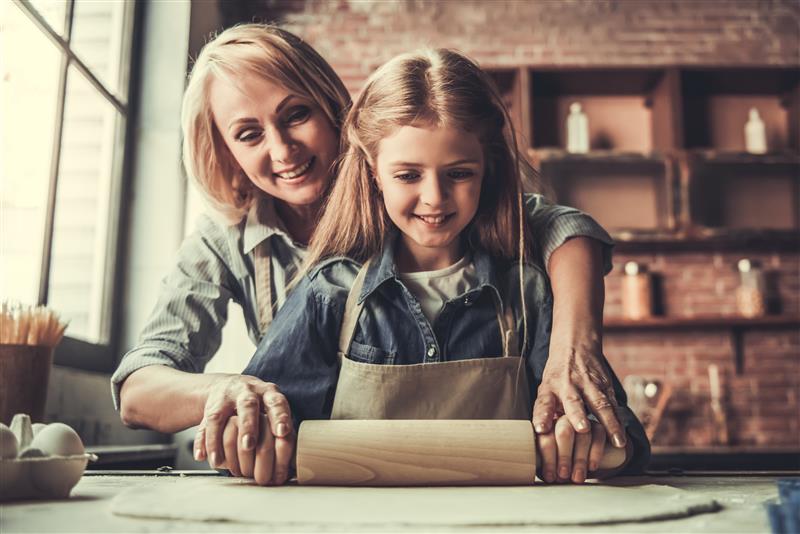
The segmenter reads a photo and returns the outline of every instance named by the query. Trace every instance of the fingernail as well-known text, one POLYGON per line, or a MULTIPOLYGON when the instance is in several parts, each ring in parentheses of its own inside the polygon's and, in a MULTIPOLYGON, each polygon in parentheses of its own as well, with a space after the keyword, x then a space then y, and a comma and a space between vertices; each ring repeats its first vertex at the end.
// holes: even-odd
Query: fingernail
POLYGON ((577 429, 578 431, 582 431, 586 429, 587 427, 587 422, 584 420, 579 420, 577 424, 577 429))
POLYGON ((277 427, 277 433, 278 437, 284 437, 288 432, 288 427, 289 426, 284 423, 279 423, 277 427))
POLYGON ((590 462, 589 466, 589 470, 592 471, 596 471, 598 467, 596 462, 592 461, 594 462, 590 462))
POLYGON ((623 436, 620 434, 614 434, 612 438, 615 447, 620 448, 621 448, 625 446, 625 442, 623 436))
POLYGON ((217 464, 217 453, 215 452, 211 452, 209 456, 209 463, 212 468, 215 468, 217 464))
POLYGON ((534 428, 537 433, 544 433, 544 426, 541 424, 536 424, 534 428))
POLYGON ((559 469, 559 477, 563 479, 565 479, 569 477, 569 471, 567 467, 562 465, 559 469))
POLYGON ((245 434, 242 439, 242 445, 244 450, 248 450, 252 449, 253 445, 253 438, 251 434, 245 434))
POLYGON ((195 461, 201 461, 201 456, 202 452, 200 448, 198 448, 194 450, 194 457, 195 461))
POLYGON ((555 477, 553 471, 546 471, 544 474, 544 478, 546 482, 553 482, 553 481, 555 477))
POLYGON ((585 480, 586 476, 585 472, 581 469, 577 469, 574 474, 573 480, 576 482, 582 482, 585 480))

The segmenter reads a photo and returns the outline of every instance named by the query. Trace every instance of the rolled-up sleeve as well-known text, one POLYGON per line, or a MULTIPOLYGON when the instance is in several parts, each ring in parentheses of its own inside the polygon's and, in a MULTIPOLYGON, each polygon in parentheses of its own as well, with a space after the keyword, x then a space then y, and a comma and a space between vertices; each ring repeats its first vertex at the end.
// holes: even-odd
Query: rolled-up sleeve
POLYGON ((138 369, 152 365, 162 365, 189 372, 202 372, 206 364, 219 348, 221 341, 221 329, 227 320, 228 301, 235 297, 236 280, 230 270, 229 246, 223 229, 210 219, 201 220, 196 232, 186 238, 179 249, 177 264, 163 280, 158 301, 143 330, 135 347, 125 354, 111 378, 111 387, 115 409, 120 410, 119 392, 125 379, 138 369))
POLYGON ((589 215, 577 209, 549 203, 541 194, 526 195, 525 202, 528 219, 531 224, 535 240, 544 266, 547 268, 551 254, 569 239, 576 237, 588 237, 599 241, 602 245, 604 275, 612 270, 612 253, 614 242, 610 235, 589 215))

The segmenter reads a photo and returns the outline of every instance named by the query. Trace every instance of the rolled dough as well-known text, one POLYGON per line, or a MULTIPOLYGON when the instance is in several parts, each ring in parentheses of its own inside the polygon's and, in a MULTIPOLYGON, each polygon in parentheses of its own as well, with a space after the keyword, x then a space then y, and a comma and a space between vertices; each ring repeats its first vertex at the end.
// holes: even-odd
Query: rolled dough
POLYGON ((254 523, 274 525, 414 525, 418 526, 543 525, 581 525, 646 521, 681 517, 719 510, 719 505, 712 499, 665 485, 647 485, 632 487, 619 487, 597 484, 578 486, 469 487, 393 488, 313 487, 307 486, 259 487, 244 479, 214 478, 163 478, 125 490, 111 501, 111 511, 118 515, 147 518, 254 523))

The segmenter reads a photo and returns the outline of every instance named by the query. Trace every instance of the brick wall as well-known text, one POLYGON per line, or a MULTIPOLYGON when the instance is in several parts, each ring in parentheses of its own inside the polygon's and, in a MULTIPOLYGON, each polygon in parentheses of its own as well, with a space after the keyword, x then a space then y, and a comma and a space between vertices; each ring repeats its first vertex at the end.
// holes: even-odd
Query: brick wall
MULTIPOLYGON (((274 21, 308 40, 334 67, 354 94, 374 68, 395 55, 425 45, 457 48, 486 66, 549 65, 800 65, 800 3, 795 0, 679 0, 425 1, 260 1, 220 3, 227 24, 244 20, 274 21)), ((654 441, 662 445, 709 445, 712 441, 707 365, 716 362, 721 368, 732 445, 800 445, 800 398, 800 332, 786 328, 748 331, 743 336, 744 366, 737 375, 730 331, 725 329, 613 332, 606 334, 605 351, 621 379, 631 373, 674 383, 676 390, 654 441)), ((735 309, 736 260, 751 255, 744 251, 720 254, 676 252, 616 256, 614 273, 607 278, 607 316, 620 315, 620 267, 627 260, 641 261, 663 277, 665 309, 670 314, 732 313, 735 309)), ((754 256, 777 275, 784 312, 800 313, 800 255, 775 252, 754 256)))
MULTIPOLYGON (((622 380, 630 374, 672 383, 674 393, 654 440, 657 445, 711 445, 714 441, 710 403, 708 365, 717 364, 720 370, 725 412, 728 417, 730 443, 736 445, 778 446, 800 444, 800 330, 782 326, 773 328, 751 328, 743 331, 741 346, 743 364, 737 373, 735 348, 731 328, 725 327, 684 328, 671 330, 607 332, 604 337, 604 349, 611 364, 622 380)), ((627 260, 645 264, 652 273, 661 279, 664 313, 671 316, 734 314, 736 309, 735 290, 738 284, 737 261, 743 257, 758 260, 777 287, 777 301, 783 313, 797 315, 800 311, 800 253, 751 253, 743 252, 699 253, 670 252, 651 254, 615 254, 613 272, 606 279, 606 317, 621 317, 621 291, 622 267, 627 260)))
POLYGON ((378 66, 395 55, 425 45, 457 48, 483 64, 493 66, 526 64, 553 65, 764 64, 784 65, 800 63, 800 3, 794 0, 499 0, 382 1, 374 2, 340 0, 314 1, 249 1, 249 9, 227 7, 227 20, 249 20, 274 21, 307 39, 334 67, 352 91, 357 91, 364 78, 378 66))

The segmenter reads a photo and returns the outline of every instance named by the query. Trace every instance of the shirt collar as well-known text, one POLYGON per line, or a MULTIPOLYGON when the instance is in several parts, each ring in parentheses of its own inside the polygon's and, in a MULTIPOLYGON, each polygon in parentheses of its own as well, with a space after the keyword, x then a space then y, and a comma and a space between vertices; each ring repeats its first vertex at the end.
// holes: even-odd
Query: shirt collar
POLYGON ((263 196, 253 204, 247 214, 243 235, 243 251, 246 255, 262 242, 274 235, 280 235, 284 237, 288 243, 294 243, 286 230, 284 225, 277 213, 274 200, 271 196, 263 196))
MULTIPOLYGON (((389 233, 384 241, 384 245, 380 255, 373 258, 366 272, 363 286, 357 302, 362 302, 381 285, 388 280, 397 278, 397 271, 394 254, 400 233, 396 228, 389 233)), ((478 282, 478 290, 488 286, 495 290, 499 295, 497 275, 497 266, 489 254, 481 250, 473 250, 471 254, 478 282)))

